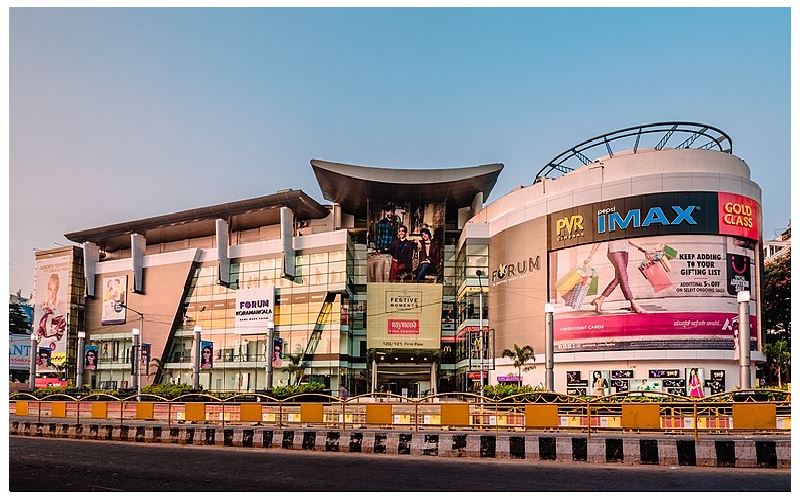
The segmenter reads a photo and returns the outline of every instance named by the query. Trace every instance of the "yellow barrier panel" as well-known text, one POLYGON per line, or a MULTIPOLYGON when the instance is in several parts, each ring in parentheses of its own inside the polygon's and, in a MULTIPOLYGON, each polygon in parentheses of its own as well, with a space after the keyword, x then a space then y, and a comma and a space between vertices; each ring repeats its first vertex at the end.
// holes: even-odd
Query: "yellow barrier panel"
POLYGON ((205 421, 206 419, 205 403, 199 402, 186 402, 185 405, 185 421, 205 421))
POLYGON ((459 403, 449 403, 440 405, 441 421, 441 425, 454 426, 466 426, 470 425, 469 418, 469 404, 459 403))
POLYGON ((366 424, 383 425, 387 425, 392 424, 392 405, 388 404, 366 404, 366 424))
POLYGON ((51 417, 62 418, 66 418, 66 402, 51 402, 51 417))
POLYGON ((136 419, 143 420, 150 420, 154 419, 154 403, 147 403, 137 402, 136 405, 136 419))
POLYGON ((742 429, 759 430, 772 430, 776 429, 776 405, 765 403, 735 403, 733 406, 733 428, 738 430, 742 429))
POLYGON ((319 403, 301 403, 300 408, 301 423, 323 423, 323 404, 319 403))
POLYGON ((262 405, 258 403, 242 403, 240 406, 240 416, 239 420, 242 422, 262 422, 262 405))
POLYGON ((29 412, 28 401, 15 401, 15 416, 28 416, 29 412))
POLYGON ((91 405, 91 418, 98 419, 103 419, 107 418, 108 408, 108 404, 104 402, 92 402, 91 405))
POLYGON ((559 427, 558 405, 554 404, 525 404, 525 425, 527 428, 540 427, 559 427))
POLYGON ((661 428, 660 407, 658 404, 622 404, 621 424, 624 429, 641 430, 657 430, 661 428))

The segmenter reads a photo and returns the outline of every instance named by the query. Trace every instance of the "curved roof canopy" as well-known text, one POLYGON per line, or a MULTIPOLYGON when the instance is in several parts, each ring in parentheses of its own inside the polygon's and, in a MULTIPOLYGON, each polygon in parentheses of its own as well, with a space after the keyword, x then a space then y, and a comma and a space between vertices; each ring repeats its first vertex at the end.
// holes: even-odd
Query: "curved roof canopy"
POLYGON ((484 199, 488 198, 503 167, 500 163, 467 167, 436 169, 395 169, 344 164, 312 159, 311 164, 325 199, 340 204, 346 213, 359 214, 366 212, 367 199, 401 202, 405 201, 436 202, 446 202, 448 206, 457 208, 469 206, 477 193, 482 191, 484 199))
POLYGON ((215 235, 215 219, 227 220, 231 231, 250 229, 280 223, 280 207, 292 208, 296 219, 303 220, 325 218, 329 213, 329 209, 318 203, 301 190, 284 190, 265 196, 221 204, 191 209, 154 217, 77 231, 64 235, 68 240, 79 243, 88 241, 98 244, 103 250, 110 251, 130 247, 130 235, 134 233, 144 235, 148 244, 175 241, 186 239, 215 235))

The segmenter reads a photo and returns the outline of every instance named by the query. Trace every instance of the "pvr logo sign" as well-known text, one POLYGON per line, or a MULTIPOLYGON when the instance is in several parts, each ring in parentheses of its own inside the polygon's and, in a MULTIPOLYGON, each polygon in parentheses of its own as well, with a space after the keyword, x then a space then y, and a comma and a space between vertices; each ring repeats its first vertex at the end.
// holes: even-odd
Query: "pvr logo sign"
POLYGON ((558 242, 584 236, 584 227, 583 225, 584 219, 582 215, 574 215, 572 216, 564 217, 556 220, 556 234, 558 242))

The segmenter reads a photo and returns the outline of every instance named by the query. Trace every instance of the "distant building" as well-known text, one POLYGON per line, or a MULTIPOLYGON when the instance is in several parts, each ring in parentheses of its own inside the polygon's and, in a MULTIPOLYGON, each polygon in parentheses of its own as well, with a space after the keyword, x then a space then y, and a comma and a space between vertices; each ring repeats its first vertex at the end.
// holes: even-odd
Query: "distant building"
POLYGON ((766 241, 765 240, 763 246, 764 264, 766 265, 778 258, 789 255, 791 250, 791 240, 790 225, 786 231, 775 239, 766 241))

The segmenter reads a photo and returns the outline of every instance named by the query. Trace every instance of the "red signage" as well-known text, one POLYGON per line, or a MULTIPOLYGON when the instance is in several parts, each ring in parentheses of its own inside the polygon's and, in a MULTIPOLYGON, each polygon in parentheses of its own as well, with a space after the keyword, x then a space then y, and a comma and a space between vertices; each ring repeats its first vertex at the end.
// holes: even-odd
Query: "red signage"
POLYGON ((388 318, 387 331, 389 335, 418 335, 420 332, 420 321, 417 319, 396 319, 388 318))
POLYGON ((467 375, 468 379, 471 380, 480 380, 481 378, 481 372, 468 372, 467 375))
POLYGON ((718 193, 719 219, 719 226, 720 234, 727 235, 738 236, 754 240, 758 240, 759 233, 758 228, 758 204, 755 200, 739 195, 728 193, 718 193))

